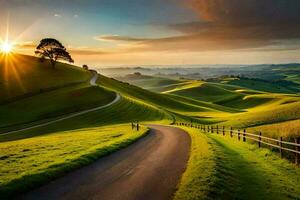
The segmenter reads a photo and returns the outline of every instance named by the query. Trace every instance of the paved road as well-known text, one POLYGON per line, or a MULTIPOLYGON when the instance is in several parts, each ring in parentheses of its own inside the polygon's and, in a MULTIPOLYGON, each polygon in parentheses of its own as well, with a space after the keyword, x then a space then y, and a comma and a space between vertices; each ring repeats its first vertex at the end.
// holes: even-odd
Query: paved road
MULTIPOLYGON (((115 99, 111 102, 105 105, 82 111, 74 113, 61 117, 57 119, 52 120, 35 125, 24 128, 23 128, 16 130, 5 132, 0 134, 9 134, 18 132, 23 131, 30 130, 36 128, 41 127, 58 122, 68 119, 85 114, 91 112, 106 108, 118 102, 121 98, 121 97, 117 92, 116 95, 115 99)), ((93 86, 97 85, 96 82, 99 76, 97 73, 94 73, 94 74, 90 81, 90 84, 93 86)))
POLYGON ((117 200, 166 200, 171 199, 176 189, 176 187, 185 168, 189 156, 190 142, 190 138, 188 134, 180 129, 171 127, 156 125, 150 125, 151 129, 150 133, 146 136, 128 147, 99 160, 92 164, 72 172, 63 177, 58 179, 19 198, 20 199, 54 200, 65 199, 75 200, 82 199, 117 200))
POLYGON ((98 84, 96 82, 99 76, 99 75, 96 71, 92 70, 93 76, 90 80, 90 84, 91 86, 95 86, 98 84))

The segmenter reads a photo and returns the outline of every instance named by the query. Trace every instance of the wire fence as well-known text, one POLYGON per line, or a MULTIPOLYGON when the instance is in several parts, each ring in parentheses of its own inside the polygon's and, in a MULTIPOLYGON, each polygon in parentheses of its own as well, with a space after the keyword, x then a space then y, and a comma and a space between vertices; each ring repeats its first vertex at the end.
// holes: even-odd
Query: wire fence
POLYGON ((262 132, 259 132, 259 134, 250 133, 245 130, 247 129, 240 129, 234 130, 231 126, 229 129, 224 126, 218 126, 206 125, 196 124, 181 122, 175 122, 174 125, 180 126, 184 126, 199 129, 203 132, 206 133, 211 133, 220 134, 224 136, 229 135, 230 137, 234 137, 235 136, 240 141, 241 139, 244 143, 248 140, 252 141, 257 142, 259 148, 261 148, 263 143, 265 145, 279 150, 280 157, 283 158, 284 154, 282 153, 285 151, 294 154, 295 162, 296 166, 300 164, 300 138, 294 138, 294 142, 284 141, 282 137, 278 139, 270 138, 271 137, 262 136, 262 132))

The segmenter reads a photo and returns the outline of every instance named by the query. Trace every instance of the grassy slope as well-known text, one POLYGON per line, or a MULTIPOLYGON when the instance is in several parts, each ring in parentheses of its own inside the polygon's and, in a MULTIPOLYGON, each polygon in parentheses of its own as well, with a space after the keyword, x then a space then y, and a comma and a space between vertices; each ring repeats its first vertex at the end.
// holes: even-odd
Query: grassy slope
POLYGON ((216 167, 216 164, 214 158, 214 152, 212 147, 205 135, 199 133, 196 129, 188 128, 182 128, 190 134, 192 140, 191 147, 190 157, 188 162, 188 166, 182 177, 176 193, 175 194, 174 200, 183 200, 190 199, 188 200, 205 199, 209 196, 210 191, 213 185, 215 180, 214 176, 214 172, 216 167))
POLYGON ((212 83, 196 82, 195 83, 174 89, 166 92, 169 93, 174 94, 194 99, 213 103, 217 105, 225 106, 230 108, 243 110, 264 104, 274 100, 274 96, 270 95, 256 91, 251 90, 228 85, 212 83))
MULTIPOLYGON (((184 120, 189 120, 188 116, 193 116, 205 119, 201 123, 209 123, 213 122, 224 121, 223 124, 237 126, 251 126, 300 118, 298 97, 282 95, 269 96, 270 94, 229 85, 219 84, 203 83, 196 81, 189 84, 191 85, 176 85, 175 89, 172 87, 173 92, 183 92, 183 94, 158 94, 102 76, 101 75, 98 83, 108 90, 112 90, 120 93, 123 97, 121 101, 110 107, 45 127, 17 133, 0 135, 0 144, 13 143, 8 141, 30 137, 35 137, 27 140, 33 140, 41 138, 33 136, 45 135, 43 137, 57 136, 62 137, 72 130, 72 133, 80 132, 84 129, 124 123, 128 123, 135 120, 146 121, 159 121, 172 122, 170 112, 184 120), (205 86, 199 99, 193 95, 198 95, 198 91, 203 85, 205 86), (187 89, 190 98, 179 96, 177 95, 185 95, 187 89), (206 117, 211 117, 207 121, 206 117), (197 92, 192 91, 196 88, 197 92), (204 101, 213 101, 213 103, 204 101), (233 108, 238 104, 237 108, 233 108)), ((189 167, 184 176, 181 188, 185 188, 181 192, 177 198, 182 199, 188 192, 190 199, 202 197, 212 198, 219 197, 226 194, 230 197, 242 198, 245 196, 240 196, 239 191, 248 192, 243 190, 242 184, 247 182, 249 178, 239 173, 239 168, 242 166, 245 172, 253 175, 266 173, 266 177, 270 179, 274 184, 270 186, 270 191, 281 189, 282 185, 272 174, 264 171, 260 171, 260 167, 264 170, 277 173, 279 169, 278 159, 272 158, 270 162, 273 166, 266 164, 269 160, 269 153, 266 161, 263 154, 256 152, 261 157, 253 158, 255 156, 243 145, 239 150, 238 145, 229 140, 211 137, 207 138, 206 137, 198 138, 196 133, 192 133, 193 143, 193 149, 189 167), (252 169, 246 165, 253 166, 250 159, 253 159, 259 164, 252 169), (210 168, 208 168, 202 164, 207 162, 210 168), (230 180, 229 184, 223 180, 230 180), (200 184, 194 183, 206 183, 206 185, 200 184), (234 149, 227 145, 232 145, 234 149), (205 174, 201 174, 202 170, 205 174), (199 175, 195 174, 197 171, 199 175)), ((283 163, 283 167, 288 171, 281 170, 279 176, 290 177, 290 165, 283 163)), ((265 183, 265 180, 255 179, 252 184, 250 180, 249 186, 255 185, 257 181, 265 183)), ((293 191, 299 192, 298 188, 293 191)), ((70 144, 70 148, 75 147, 70 144)), ((296 192, 291 192, 292 196, 296 192)), ((295 181, 292 177, 291 181, 295 181)))
POLYGON ((152 92, 127 83, 123 83, 119 81, 105 77, 106 76, 101 76, 99 79, 98 84, 99 84, 110 89, 118 92, 124 96, 125 96, 145 102, 153 105, 159 108, 167 109, 171 111, 184 112, 194 112, 201 111, 204 109, 196 105, 190 104, 189 102, 179 101, 175 98, 168 95, 165 95, 152 92))
POLYGON ((187 97, 198 100, 212 102, 217 102, 221 100, 219 99, 225 100, 229 100, 237 98, 242 96, 243 95, 217 86, 211 83, 200 82, 196 82, 189 85, 184 85, 186 86, 176 88, 166 92, 169 93, 187 97))
POLYGON ((258 126, 248 129, 248 131, 258 134, 260 131, 265 136, 273 137, 274 138, 279 138, 281 135, 284 139, 285 140, 289 140, 295 142, 292 140, 296 137, 300 137, 300 119, 296 120, 293 120, 282 122, 265 125, 258 126))
POLYGON ((300 118, 300 102, 298 97, 296 102, 291 101, 291 103, 282 103, 286 100, 275 102, 260 106, 255 107, 248 110, 248 112, 235 114, 225 117, 219 116, 220 121, 222 118, 225 122, 220 125, 224 125, 238 127, 251 127, 260 125, 276 123, 286 121, 298 119, 300 118))
POLYGON ((240 78, 234 78, 236 79, 221 81, 224 83, 237 86, 246 88, 254 90, 267 92, 274 93, 289 93, 291 94, 296 93, 300 91, 300 88, 296 88, 293 86, 297 86, 297 84, 294 85, 282 86, 278 84, 270 82, 260 80, 252 79, 247 79, 243 78, 239 79, 240 78))
POLYGON ((286 75, 285 73, 286 77, 285 80, 294 82, 298 84, 300 84, 300 75, 298 74, 291 74, 287 73, 286 75))
POLYGON ((0 102, 30 93, 34 94, 39 93, 41 89, 43 90, 51 88, 60 87, 70 84, 85 82, 91 77, 90 73, 79 68, 68 64, 57 63, 55 71, 48 62, 42 63, 35 57, 20 55, 11 55, 5 56, 0 54, 0 89, 1 93, 0 98, 0 102))
MULTIPOLYGON (((296 95, 289 95, 264 92, 243 87, 244 80, 233 78, 228 78, 218 83, 198 81, 188 81, 183 84, 178 84, 170 90, 163 92, 164 96, 137 89, 136 87, 124 84, 123 88, 118 90, 123 94, 151 103, 152 105, 162 107, 176 113, 192 117, 200 123, 217 123, 223 122, 219 125, 238 127, 251 127, 266 124, 276 123, 284 121, 300 119, 300 98, 296 95), (182 107, 182 104, 192 106, 191 108, 182 107), (235 81, 236 85, 229 84, 230 81, 235 81), (176 100, 176 102, 172 101, 168 101, 169 99, 176 100), (167 101, 164 97, 168 97, 167 101)), ((147 77, 147 84, 160 84, 154 77, 147 77)), ((265 90, 265 87, 274 87, 273 84, 264 86, 262 83, 258 82, 253 85, 262 87, 257 89, 265 90)), ((119 82, 114 83, 120 86, 119 82)), ((187 120, 183 118, 181 120, 187 120)))
POLYGON ((39 120, 51 118, 63 115, 70 113, 79 111, 98 106, 104 105, 111 102, 116 96, 114 92, 109 91, 97 86, 90 86, 86 84, 80 84, 75 86, 71 86, 40 94, 9 103, 0 105, 0 129, 4 127, 14 126, 39 120))
POLYGON ((279 159, 278 156, 266 149, 257 149, 256 146, 246 143, 238 142, 236 138, 232 139, 228 137, 224 137, 219 135, 205 135, 194 129, 184 128, 189 132, 192 138, 192 146, 191 155, 187 169, 182 178, 181 183, 174 199, 297 199, 300 192, 299 180, 300 174, 300 169, 284 160, 279 159))
POLYGON ((91 86, 86 82, 92 77, 91 73, 78 67, 58 62, 54 70, 46 60, 43 64, 35 57, 20 55, 10 55, 7 57, 0 55, 0 64, 2 72, 0 74, 0 88, 1 92, 0 101, 0 128, 1 132, 23 127, 36 123, 39 121, 44 121, 70 113, 79 111, 98 106, 104 105, 112 101, 115 97, 115 93, 100 87, 91 86))
POLYGON ((188 85, 182 86, 166 92, 175 95, 181 99, 189 97, 190 99, 194 99, 196 101, 190 101, 191 104, 197 104, 197 102, 201 102, 204 109, 202 112, 193 113, 189 113, 190 115, 198 118, 205 117, 211 119, 210 121, 221 122, 221 125, 241 127, 246 127, 274 123, 291 120, 298 119, 300 118, 300 98, 296 95, 289 95, 269 93, 247 89, 230 85, 217 83, 207 83, 196 81, 188 85), (210 103, 203 104, 205 101, 210 103), (214 108, 209 110, 208 108, 214 108))
POLYGON ((77 129, 97 127, 110 125, 114 125, 124 123, 129 123, 136 120, 143 121, 157 121, 166 120, 165 123, 171 122, 172 118, 166 113, 150 105, 145 104, 132 99, 126 98, 123 97, 120 101, 113 105, 109 107, 100 110, 92 112, 79 116, 59 122, 43 127, 35 128, 31 130, 23 131, 14 133, 6 134, 0 134, 0 142, 8 141, 26 138, 33 137, 41 135, 52 134, 57 132, 75 130, 77 129))
POLYGON ((1 153, 0 162, 0 172, 1 176, 0 183, 0 197, 3 198, 14 193, 26 191, 30 189, 64 174, 69 171, 92 162, 101 157, 128 145, 144 135, 148 129, 142 126, 139 132, 131 130, 131 126, 129 125, 121 125, 105 127, 96 127, 64 132, 58 132, 54 134, 32 138, 10 142, 0 143, 0 149, 1 153))
POLYGON ((162 92, 176 87, 179 85, 183 85, 188 83, 188 81, 186 81, 175 79, 171 79, 163 77, 150 76, 142 75, 137 75, 131 74, 124 77, 116 78, 119 80, 130 83, 130 84, 135 85, 148 90, 155 92, 162 92))
MULTIPOLYGON (((143 135, 145 129, 137 134, 132 134, 130 128, 129 122, 137 120, 142 121, 154 121, 159 120, 168 123, 173 119, 170 114, 136 98, 133 98, 128 95, 123 95, 120 101, 109 107, 60 122, 31 130, 8 134, 0 134, 0 147, 4 153, 0 160, 1 170, 5 171, 5 176, 1 176, 1 192, 5 194, 21 190, 25 191, 39 184, 50 180, 68 171, 89 163, 97 158, 127 145, 143 135), (118 125, 126 122, 126 125, 118 125), (10 162, 15 159, 17 162, 10 162)), ((112 87, 106 87, 107 89, 100 87, 89 87, 77 85, 37 95, 17 101, 7 104, 3 108, 10 112, 15 109, 27 109, 21 106, 27 104, 28 108, 38 107, 28 114, 20 113, 19 120, 26 119, 47 113, 47 116, 73 108, 68 107, 61 102, 67 102, 71 104, 78 105, 86 102, 90 107, 102 99, 101 103, 109 99, 110 97, 112 87), (78 101, 74 100, 74 96, 79 97, 84 96, 84 98, 78 101), (48 106, 41 106, 39 102, 43 103, 48 102, 48 106), (75 102, 70 103, 70 98, 75 102)), ((115 83, 107 78, 107 86, 111 86, 115 83)))

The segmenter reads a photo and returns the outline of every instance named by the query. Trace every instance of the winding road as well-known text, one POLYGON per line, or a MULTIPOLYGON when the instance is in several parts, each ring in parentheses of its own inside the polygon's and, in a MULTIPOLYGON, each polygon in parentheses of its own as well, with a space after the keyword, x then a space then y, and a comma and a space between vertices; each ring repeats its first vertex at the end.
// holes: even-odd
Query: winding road
MULTIPOLYGON (((85 114, 91 112, 106 108, 118 102, 121 98, 121 97, 117 92, 116 95, 115 99, 111 102, 105 105, 82 111, 74 113, 61 117, 57 119, 52 120, 35 125, 28 127, 6 132, 0 134, 9 134, 23 131, 30 130, 36 128, 41 127, 52 124, 58 122, 68 119, 85 114)), ((91 86, 96 86, 97 84, 96 82, 99 76, 97 72, 92 70, 93 76, 90 80, 90 82, 89 82, 91 86)))
POLYGON ((189 156, 190 142, 190 138, 188 134, 180 129, 172 127, 156 125, 148 125, 151 129, 149 134, 131 145, 121 150, 103 158, 90 165, 74 171, 59 179, 17 198, 17 199, 42 200, 65 199, 75 200, 88 199, 111 200, 163 200, 172 199, 181 176, 185 169, 189 156))

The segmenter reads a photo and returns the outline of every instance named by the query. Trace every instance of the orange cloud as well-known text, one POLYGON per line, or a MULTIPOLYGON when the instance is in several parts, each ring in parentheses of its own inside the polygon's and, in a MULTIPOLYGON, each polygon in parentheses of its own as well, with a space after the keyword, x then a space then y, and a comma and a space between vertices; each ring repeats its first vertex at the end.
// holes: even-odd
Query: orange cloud
POLYGON ((225 50, 246 49, 261 48, 265 47, 270 48, 280 44, 280 48, 274 48, 285 50, 295 49, 295 45, 285 41, 293 40, 295 43, 300 44, 300 17, 299 13, 300 7, 300 0, 242 0, 186 0, 188 7, 194 11, 199 16, 199 20, 191 22, 167 25, 169 29, 179 31, 182 35, 159 38, 137 38, 126 36, 109 35, 95 37, 99 40, 118 42, 126 42, 130 44, 125 47, 117 49, 121 52, 158 51, 196 51, 225 50))

